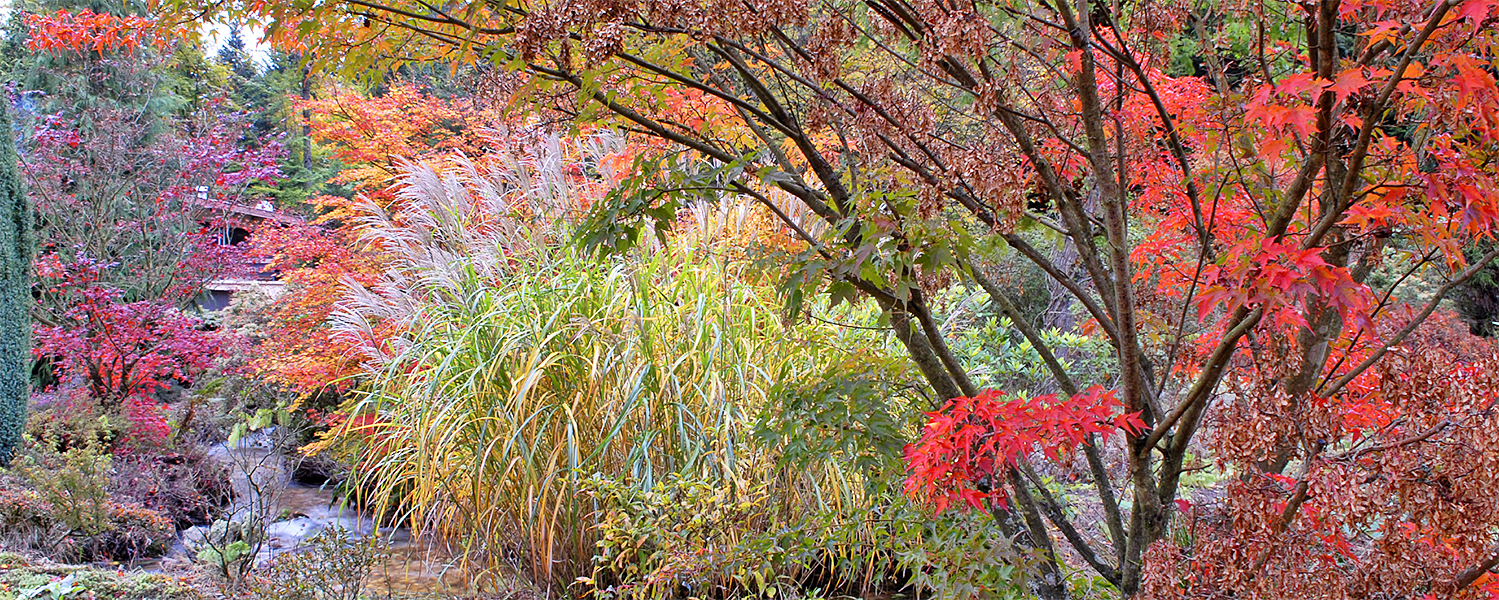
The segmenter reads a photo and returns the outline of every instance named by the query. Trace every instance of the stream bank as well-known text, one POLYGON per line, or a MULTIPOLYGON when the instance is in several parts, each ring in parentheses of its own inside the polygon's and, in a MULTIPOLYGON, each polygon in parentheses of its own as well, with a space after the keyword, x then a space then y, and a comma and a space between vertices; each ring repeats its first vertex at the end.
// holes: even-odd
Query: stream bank
MULTIPOLYGON (((342 503, 333 485, 313 486, 293 481, 291 464, 273 450, 263 434, 243 438, 232 448, 224 442, 210 448, 209 455, 229 468, 235 498, 222 517, 230 523, 259 520, 265 523, 264 539, 253 562, 259 566, 286 554, 303 551, 310 540, 329 529, 342 528, 358 539, 378 534, 385 548, 384 558, 374 565, 364 586, 375 597, 403 594, 434 594, 451 597, 470 597, 478 593, 456 553, 439 542, 423 538, 414 540, 408 527, 379 528, 373 516, 342 503)), ((140 565, 150 571, 192 560, 214 528, 196 525, 181 532, 170 553, 155 564, 140 565)))

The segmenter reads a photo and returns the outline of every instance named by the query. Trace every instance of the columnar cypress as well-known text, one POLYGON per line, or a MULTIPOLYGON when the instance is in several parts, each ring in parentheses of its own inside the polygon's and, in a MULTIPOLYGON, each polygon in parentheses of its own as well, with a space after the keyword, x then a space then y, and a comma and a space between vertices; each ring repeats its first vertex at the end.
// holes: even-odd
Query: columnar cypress
POLYGON ((32 209, 22 188, 8 101, 0 97, 0 465, 9 460, 21 441, 29 398, 29 384, 32 359, 30 352, 32 330, 30 319, 32 251, 32 209))

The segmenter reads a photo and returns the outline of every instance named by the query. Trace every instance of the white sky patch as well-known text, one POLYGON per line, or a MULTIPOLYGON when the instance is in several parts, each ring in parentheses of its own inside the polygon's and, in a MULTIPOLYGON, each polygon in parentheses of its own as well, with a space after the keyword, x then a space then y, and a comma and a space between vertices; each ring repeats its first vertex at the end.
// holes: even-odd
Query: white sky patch
MULTIPOLYGON (((256 27, 242 26, 239 29, 240 36, 244 43, 246 52, 256 64, 263 68, 270 65, 269 45, 263 42, 264 33, 262 29, 256 27)), ((205 24, 200 28, 205 54, 211 57, 216 56, 218 52, 229 40, 233 28, 229 23, 216 22, 205 24)), ((11 0, 0 0, 0 2, 8 2, 11 0)))
POLYGON ((10 17, 13 5, 16 0, 0 0, 0 30, 3 30, 10 17))

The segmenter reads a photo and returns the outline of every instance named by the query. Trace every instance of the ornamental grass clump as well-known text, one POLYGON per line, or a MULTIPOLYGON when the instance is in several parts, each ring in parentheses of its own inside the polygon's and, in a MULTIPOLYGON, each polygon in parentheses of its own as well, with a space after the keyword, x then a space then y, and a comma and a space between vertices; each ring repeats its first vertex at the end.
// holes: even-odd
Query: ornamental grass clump
POLYGON ((875 369, 894 364, 871 354, 862 366, 848 359, 854 347, 879 345, 868 331, 784 322, 783 306, 771 286, 754 278, 727 239, 737 235, 730 211, 698 210, 688 232, 623 257, 596 261, 568 243, 569 222, 597 189, 592 179, 568 186, 563 161, 531 159, 460 161, 442 171, 411 164, 399 184, 400 200, 392 211, 367 207, 366 234, 387 253, 384 282, 354 289, 337 317, 344 334, 361 338, 368 379, 337 440, 355 442, 357 487, 369 501, 419 530, 461 543, 472 565, 497 575, 508 566, 542 586, 560 591, 593 571, 599 510, 582 484, 595 474, 645 491, 670 478, 687 478, 733 489, 767 489, 781 514, 802 516, 824 511, 859 514, 868 493, 860 472, 828 461, 802 469, 782 469, 778 456, 752 440, 756 416, 781 389, 841 369, 875 369))

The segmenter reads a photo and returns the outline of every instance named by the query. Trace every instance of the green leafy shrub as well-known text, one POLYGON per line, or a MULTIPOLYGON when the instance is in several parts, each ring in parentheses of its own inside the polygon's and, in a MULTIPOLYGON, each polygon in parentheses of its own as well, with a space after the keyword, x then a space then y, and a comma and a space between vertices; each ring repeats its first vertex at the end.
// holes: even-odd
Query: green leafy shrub
POLYGON ((596 475, 586 480, 584 487, 601 508, 597 528, 599 538, 592 576, 578 579, 585 595, 600 598, 647 598, 701 596, 720 597, 737 590, 758 595, 774 594, 770 588, 783 588, 776 562, 786 555, 774 533, 765 527, 772 516, 765 487, 736 489, 713 482, 689 480, 674 476, 646 490, 596 475))
POLYGON ((116 501, 109 493, 112 457, 93 446, 70 447, 64 451, 31 450, 13 463, 13 473, 0 480, 0 517, 9 541, 17 547, 40 551, 54 557, 72 560, 131 560, 165 554, 174 539, 176 530, 171 519, 159 512, 132 503, 116 501))
POLYGON ((579 578, 574 596, 625 599, 772 597, 798 598, 826 591, 860 592, 849 584, 856 575, 889 588, 919 591, 921 596, 944 600, 968 598, 1026 598, 1024 565, 1027 561, 986 515, 955 512, 936 515, 893 496, 867 514, 794 514, 784 511, 766 487, 671 477, 646 490, 595 474, 582 483, 588 497, 600 507, 596 526, 599 536, 592 575, 579 578), (851 527, 862 520, 871 527, 851 527))
POLYGON ((1019 599, 1032 597, 1023 585, 1026 575, 1025 560, 1011 544, 1010 539, 994 527, 992 518, 983 513, 950 511, 934 516, 915 506, 909 506, 892 523, 891 534, 901 539, 898 561, 909 575, 909 585, 914 589, 926 591, 925 597, 941 600, 954 600, 974 598, 1019 599))
POLYGON ((102 533, 110 528, 110 499, 108 489, 112 459, 99 445, 74 446, 59 452, 43 450, 28 453, 15 461, 12 467, 24 476, 49 509, 49 515, 54 523, 62 529, 62 538, 91 537, 102 533))

